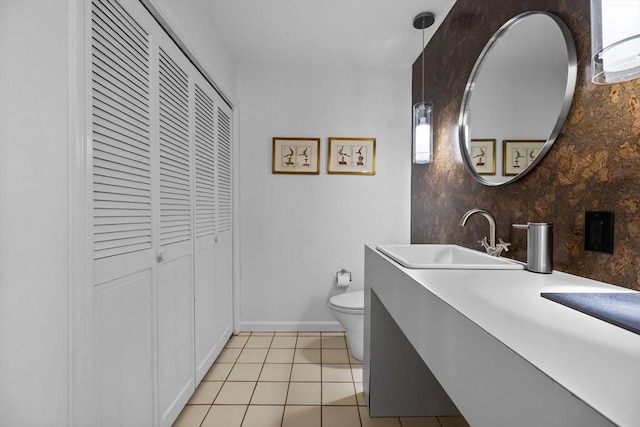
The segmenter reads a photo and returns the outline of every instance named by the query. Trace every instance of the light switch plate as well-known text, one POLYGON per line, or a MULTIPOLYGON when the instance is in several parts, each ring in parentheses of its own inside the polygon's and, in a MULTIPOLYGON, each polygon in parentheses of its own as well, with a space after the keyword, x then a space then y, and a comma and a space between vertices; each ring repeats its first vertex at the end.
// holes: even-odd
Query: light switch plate
POLYGON ((587 211, 585 214, 585 239, 584 246, 585 250, 613 254, 613 225, 614 213, 611 211, 587 211))

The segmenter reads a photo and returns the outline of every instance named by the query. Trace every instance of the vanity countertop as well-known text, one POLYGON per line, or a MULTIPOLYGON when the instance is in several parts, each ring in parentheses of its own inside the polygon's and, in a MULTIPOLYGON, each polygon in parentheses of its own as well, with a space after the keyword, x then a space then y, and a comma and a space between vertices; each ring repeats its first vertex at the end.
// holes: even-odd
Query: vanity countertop
MULTIPOLYGON (((495 338, 570 392, 616 424, 623 426, 640 426, 640 335, 541 297, 541 293, 601 293, 634 292, 628 289, 556 271, 551 274, 538 274, 522 270, 446 270, 408 269, 388 258, 389 263, 495 338)), ((374 252, 376 247, 368 246, 374 252)))

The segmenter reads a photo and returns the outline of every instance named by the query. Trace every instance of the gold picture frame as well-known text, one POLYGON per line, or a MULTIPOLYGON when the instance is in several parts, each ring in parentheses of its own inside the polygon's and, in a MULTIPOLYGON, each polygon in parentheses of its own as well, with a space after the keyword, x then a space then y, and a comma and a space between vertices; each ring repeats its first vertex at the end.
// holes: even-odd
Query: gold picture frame
POLYGON ((373 175, 375 175, 376 147, 376 138, 328 137, 328 165, 327 170, 329 174, 373 175))
POLYGON ((513 176, 517 175, 532 163, 538 155, 546 142, 545 140, 503 140, 503 176, 513 176))
POLYGON ((274 137, 272 144, 272 174, 306 174, 319 175, 320 171, 320 138, 288 137, 274 137))
POLYGON ((479 175, 496 175, 496 139, 471 139, 469 150, 469 154, 471 162, 474 168, 479 175))

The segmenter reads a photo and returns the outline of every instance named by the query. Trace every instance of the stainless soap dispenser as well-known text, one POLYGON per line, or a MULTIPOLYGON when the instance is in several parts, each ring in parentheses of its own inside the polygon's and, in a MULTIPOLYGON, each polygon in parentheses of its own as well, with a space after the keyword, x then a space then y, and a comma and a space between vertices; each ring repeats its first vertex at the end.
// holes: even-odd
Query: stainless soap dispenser
POLYGON ((522 224, 513 224, 513 228, 527 230, 527 270, 539 273, 551 273, 553 268, 553 224, 547 223, 527 223, 526 225, 522 224))

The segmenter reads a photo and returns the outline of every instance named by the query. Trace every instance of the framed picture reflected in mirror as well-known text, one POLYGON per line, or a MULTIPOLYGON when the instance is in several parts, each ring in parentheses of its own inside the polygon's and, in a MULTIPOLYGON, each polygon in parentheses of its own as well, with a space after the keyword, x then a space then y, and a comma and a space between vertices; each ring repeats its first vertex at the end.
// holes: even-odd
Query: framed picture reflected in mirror
POLYGON ((513 176, 517 175, 528 167, 535 159, 541 151, 546 141, 544 140, 503 140, 503 176, 513 176))
POLYGON ((479 175, 496 175, 496 139, 471 139, 469 149, 469 153, 473 166, 479 175))

